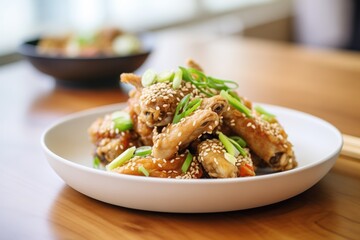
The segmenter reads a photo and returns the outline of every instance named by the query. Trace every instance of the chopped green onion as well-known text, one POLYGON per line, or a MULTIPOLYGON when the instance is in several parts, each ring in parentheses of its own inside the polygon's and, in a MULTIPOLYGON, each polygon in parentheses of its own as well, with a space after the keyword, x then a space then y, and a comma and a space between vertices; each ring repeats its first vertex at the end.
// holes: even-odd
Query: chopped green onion
POLYGON ((182 72, 183 78, 186 81, 191 83, 196 86, 199 91, 210 97, 215 95, 218 94, 218 91, 223 90, 227 90, 235 88, 239 87, 238 86, 238 84, 234 81, 218 79, 213 77, 207 76, 202 72, 196 69, 190 68, 179 67, 182 72))
POLYGON ((276 118, 276 116, 275 115, 268 112, 263 108, 260 106, 255 106, 254 108, 260 115, 261 113, 261 118, 262 118, 266 121, 270 122, 274 122, 276 118))
POLYGON ((100 164, 101 162, 99 158, 97 157, 99 156, 95 156, 93 160, 93 168, 99 169, 100 168, 100 164))
POLYGON ((142 77, 141 81, 143 86, 146 87, 147 87, 153 84, 154 83, 155 83, 157 75, 155 71, 151 69, 147 69, 149 70, 146 70, 142 76, 142 77))
POLYGON ((117 111, 112 113, 111 117, 114 124, 114 129, 118 129, 120 131, 125 131, 133 128, 133 124, 129 113, 122 111, 117 111))
POLYGON ((143 174, 144 174, 144 176, 148 177, 149 175, 149 173, 144 166, 141 165, 138 169, 139 172, 143 174))
POLYGON ((183 117, 189 116, 192 112, 193 112, 201 105, 202 99, 198 98, 193 99, 189 104, 188 103, 187 110, 185 112, 183 117))
POLYGON ((224 154, 225 159, 229 162, 235 166, 236 164, 236 158, 232 155, 226 152, 224 154))
POLYGON ((187 172, 189 168, 193 158, 192 154, 189 152, 188 152, 187 156, 181 168, 182 172, 185 173, 187 172))
POLYGON ((255 106, 254 108, 258 113, 271 117, 276 117, 275 115, 268 112, 263 108, 260 106, 255 106))
POLYGON ((220 95, 226 99, 227 99, 230 104, 231 105, 236 109, 245 114, 247 117, 252 118, 251 110, 249 109, 242 103, 235 98, 233 97, 227 92, 223 90, 221 90, 220 95))
POLYGON ((237 157, 238 156, 240 152, 238 150, 231 142, 227 136, 220 132, 218 132, 219 139, 224 146, 227 152, 233 156, 237 157))
POLYGON ((136 149, 136 147, 134 146, 130 148, 129 148, 122 153, 111 162, 110 163, 106 165, 106 170, 110 171, 122 165, 129 160, 130 160, 134 153, 136 149))
POLYGON ((242 148, 240 144, 239 144, 234 140, 230 138, 227 139, 235 146, 235 147, 241 155, 245 157, 247 156, 247 152, 242 148))
POLYGON ((182 98, 176 108, 173 120, 173 123, 175 123, 179 122, 181 118, 180 113, 180 111, 184 109, 187 105, 190 98, 190 94, 187 94, 186 96, 182 98))
POLYGON ((230 138, 237 142, 241 147, 246 147, 247 144, 246 144, 245 140, 238 136, 231 136, 230 138))
POLYGON ((174 72, 172 71, 164 71, 160 73, 158 73, 156 80, 158 82, 167 82, 172 81, 172 80, 174 76, 174 72))
POLYGON ((176 108, 173 120, 173 123, 177 123, 183 118, 188 116, 197 109, 198 109, 201 104, 202 100, 203 99, 197 98, 196 98, 189 102, 190 96, 190 94, 187 94, 184 98, 183 97, 176 108))
POLYGON ((241 102, 242 101, 238 95, 235 91, 228 91, 229 95, 241 102))
POLYGON ((181 85, 182 77, 183 74, 181 70, 177 70, 175 73, 173 80, 173 85, 172 85, 174 89, 178 89, 181 85))
POLYGON ((152 147, 150 146, 142 146, 138 148, 135 151, 134 156, 143 156, 150 155, 152 152, 152 147))

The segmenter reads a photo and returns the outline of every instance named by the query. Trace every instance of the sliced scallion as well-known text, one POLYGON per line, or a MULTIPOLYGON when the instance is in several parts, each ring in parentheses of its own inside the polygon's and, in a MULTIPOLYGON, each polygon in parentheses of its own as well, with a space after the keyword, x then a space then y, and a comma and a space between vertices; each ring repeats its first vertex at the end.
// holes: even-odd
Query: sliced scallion
POLYGON ((227 136, 220 132, 218 132, 219 139, 224 146, 227 152, 233 156, 237 157, 238 156, 240 152, 238 150, 231 142, 227 136))
POLYGON ((95 156, 93 160, 93 168, 99 169, 100 168, 100 164, 101 162, 99 158, 97 157, 99 156, 95 156))
POLYGON ((143 86, 146 87, 147 87, 151 85, 156 81, 157 75, 155 71, 151 69, 147 69, 149 70, 146 70, 142 76, 141 81, 143 86))
POLYGON ((242 102, 237 100, 237 99, 233 97, 227 92, 223 90, 220 93, 220 95, 226 99, 227 99, 230 104, 231 105, 236 109, 243 113, 248 117, 251 118, 253 117, 250 109, 247 108, 242 102))
POLYGON ((189 168, 193 158, 192 154, 189 152, 188 152, 187 156, 181 168, 182 172, 185 173, 187 172, 189 168))
POLYGON ((192 112, 193 112, 201 105, 202 99, 198 98, 196 98, 192 100, 188 105, 183 117, 189 116, 192 112))
POLYGON ((231 136, 230 138, 237 142, 240 146, 244 148, 244 146, 245 148, 247 144, 246 144, 245 140, 238 136, 231 136))
POLYGON ((156 82, 168 82, 172 81, 172 80, 174 76, 174 72, 172 71, 164 71, 157 74, 156 82))
POLYGON ((145 167, 141 165, 142 166, 138 167, 138 171, 144 175, 144 176, 148 177, 149 175, 149 173, 145 167))
POLYGON ((112 113, 111 117, 114 124, 114 129, 118 129, 120 131, 125 131, 131 129, 132 129, 133 125, 131 118, 129 114, 129 113, 122 111, 117 111, 112 113))
POLYGON ((136 147, 134 146, 130 148, 129 148, 122 153, 111 162, 110 163, 106 165, 106 170, 110 171, 122 165, 128 161, 129 160, 130 160, 134 153, 136 149, 136 147))
POLYGON ((180 69, 176 71, 173 79, 173 85, 172 85, 174 89, 178 89, 181 85, 182 78, 183 74, 181 70, 180 69))
POLYGON ((230 138, 227 139, 232 143, 242 156, 245 156, 243 157, 247 156, 247 152, 242 148, 240 144, 239 144, 234 140, 230 138))
POLYGON ((270 122, 274 122, 276 118, 276 116, 275 115, 268 112, 263 108, 260 106, 255 106, 254 108, 260 115, 261 113, 261 117, 266 121, 270 122))
POLYGON ((150 146, 142 146, 138 148, 135 151, 134 156, 144 156, 151 155, 152 151, 152 147, 150 146))
POLYGON ((226 90, 233 89, 238 87, 238 84, 236 82, 229 80, 224 80, 205 75, 204 73, 196 69, 190 68, 179 67, 181 70, 183 75, 183 79, 186 81, 191 83, 196 86, 197 89, 201 92, 210 97, 215 95, 221 90, 226 90))
POLYGON ((229 95, 241 102, 242 101, 238 95, 235 91, 228 91, 229 95))
POLYGON ((197 98, 196 98, 189 102, 190 98, 190 94, 188 94, 183 98, 181 99, 177 107, 176 108, 173 120, 173 123, 177 123, 183 118, 188 116, 197 109, 198 109, 201 104, 202 100, 203 99, 197 98))
POLYGON ((224 155, 225 159, 229 162, 235 166, 236 164, 236 158, 234 156, 227 152, 225 152, 224 155))

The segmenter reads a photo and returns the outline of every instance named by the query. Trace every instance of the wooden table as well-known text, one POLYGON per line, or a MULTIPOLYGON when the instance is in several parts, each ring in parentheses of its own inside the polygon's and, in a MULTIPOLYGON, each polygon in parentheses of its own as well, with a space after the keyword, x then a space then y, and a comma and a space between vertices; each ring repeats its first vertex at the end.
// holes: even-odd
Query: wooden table
MULTIPOLYGON (((0 67, 1 145, 0 184, 0 239, 106 239, 110 238, 125 239, 238 239, 242 237, 248 239, 360 239, 360 161, 342 155, 330 172, 312 188, 297 196, 285 201, 268 206, 240 211, 211 214, 170 214, 132 210, 106 204, 82 195, 66 185, 47 164, 40 145, 40 137, 44 129, 60 117, 73 112, 98 106, 126 101, 126 92, 121 89, 69 89, 57 87, 52 79, 36 71, 25 61, 0 67)), ((183 64, 186 58, 191 57, 198 61, 209 74, 239 81, 241 94, 254 101, 280 105, 304 111, 322 118, 333 124, 344 133, 360 137, 360 54, 354 53, 307 49, 290 45, 237 38, 200 37, 181 35, 159 36, 157 49, 139 72, 150 66, 156 70, 171 69, 183 64)))

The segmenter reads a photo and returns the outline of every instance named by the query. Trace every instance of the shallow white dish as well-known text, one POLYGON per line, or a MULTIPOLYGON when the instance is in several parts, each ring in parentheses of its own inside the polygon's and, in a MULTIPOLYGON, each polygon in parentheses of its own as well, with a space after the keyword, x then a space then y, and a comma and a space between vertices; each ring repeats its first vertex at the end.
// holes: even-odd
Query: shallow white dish
POLYGON ((290 140, 293 144, 299 167, 289 171, 252 177, 231 179, 202 179, 194 180, 149 178, 111 173, 92 168, 92 158, 91 154, 93 147, 87 134, 87 129, 96 118, 105 114, 126 107, 122 104, 116 104, 73 114, 62 119, 46 130, 42 137, 41 143, 50 165, 65 182, 74 189, 88 196, 101 201, 120 206, 136 209, 165 212, 197 213, 204 212, 216 212, 246 209, 267 205, 287 199, 303 192, 318 182, 333 166, 340 152, 342 145, 342 136, 336 128, 323 120, 305 113, 281 107, 264 104, 260 104, 276 115, 288 134, 290 140))

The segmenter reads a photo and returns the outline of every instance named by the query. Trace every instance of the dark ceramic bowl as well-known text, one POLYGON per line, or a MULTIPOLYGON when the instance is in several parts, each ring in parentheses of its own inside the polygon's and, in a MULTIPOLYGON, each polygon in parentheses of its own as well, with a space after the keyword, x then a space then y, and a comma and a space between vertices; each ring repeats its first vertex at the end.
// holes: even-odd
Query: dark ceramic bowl
POLYGON ((38 70, 55 78, 58 84, 69 86, 80 87, 118 86, 119 75, 124 72, 133 72, 143 64, 151 52, 151 47, 147 41, 148 46, 144 46, 144 50, 142 53, 125 56, 113 56, 109 57, 103 56, 87 58, 85 57, 74 57, 51 56, 38 53, 36 47, 39 39, 30 40, 25 42, 19 46, 19 53, 29 60, 32 65, 38 70))

